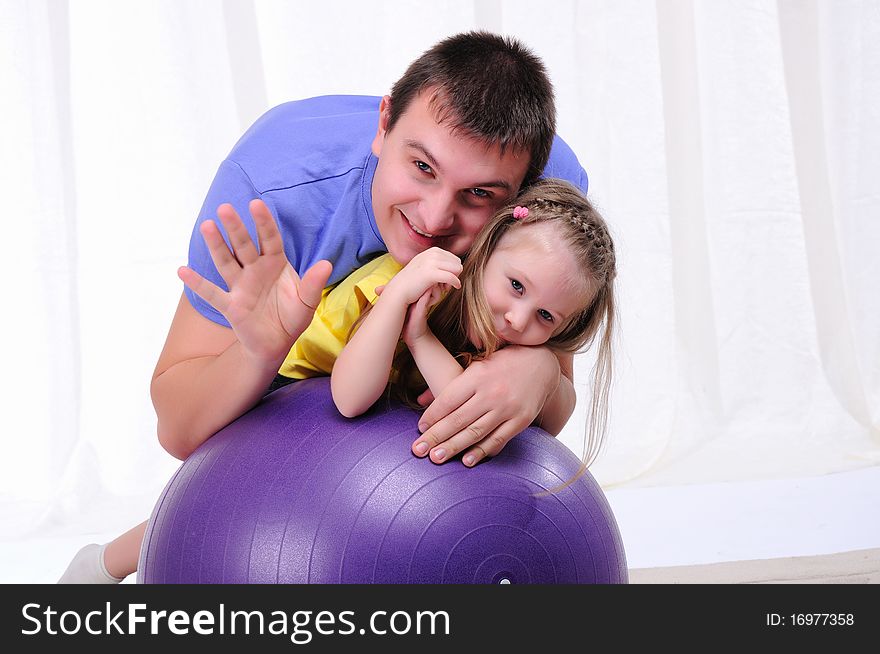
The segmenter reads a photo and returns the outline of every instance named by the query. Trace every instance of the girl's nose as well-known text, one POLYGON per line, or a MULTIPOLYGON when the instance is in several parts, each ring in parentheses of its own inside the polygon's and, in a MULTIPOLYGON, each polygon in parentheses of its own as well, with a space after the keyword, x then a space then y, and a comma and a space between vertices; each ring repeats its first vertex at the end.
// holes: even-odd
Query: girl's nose
POLYGON ((522 332, 525 322, 521 312, 510 310, 505 315, 505 319, 511 327, 513 329, 518 332, 522 332))

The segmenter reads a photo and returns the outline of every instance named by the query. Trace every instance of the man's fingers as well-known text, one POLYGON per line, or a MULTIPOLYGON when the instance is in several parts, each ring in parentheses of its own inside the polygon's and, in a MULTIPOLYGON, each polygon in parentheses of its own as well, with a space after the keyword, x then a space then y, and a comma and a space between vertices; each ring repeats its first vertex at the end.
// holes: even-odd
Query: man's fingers
MULTIPOLYGON (((463 384, 460 377, 456 384, 452 384, 446 388, 439 398, 436 398, 423 414, 419 421, 419 429, 423 434, 444 416, 448 418, 455 411, 473 397, 475 390, 471 384, 463 384)), ((474 420, 479 415, 473 415, 474 420)))
MULTIPOLYGON (((427 453, 428 449, 436 446, 444 442, 473 425, 489 411, 480 407, 476 401, 469 400, 451 412, 422 433, 413 446, 413 452, 421 456, 427 453), (427 448, 420 446, 424 444, 427 448)), ((443 394, 440 398, 435 400, 429 410, 443 400, 443 394)), ((477 437, 476 432, 469 444, 476 442, 483 436, 477 437)))
POLYGON ((445 463, 463 451, 473 449, 475 445, 481 447, 483 451, 482 456, 477 457, 473 455, 466 460, 462 459, 463 463, 468 466, 474 465, 487 454, 500 452, 507 441, 500 441, 501 433, 495 429, 500 419, 493 411, 489 411, 463 429, 437 445, 430 450, 430 459, 435 463, 445 463))
POLYGON ((250 204, 250 208, 257 232, 260 254, 264 256, 269 256, 284 255, 283 241, 280 232, 274 219, 266 204, 260 200, 253 200, 250 204))
POLYGON ((507 443, 522 431, 513 421, 508 420, 502 423, 496 428, 489 435, 466 451, 462 458, 463 463, 470 468, 475 465, 485 458, 495 456, 505 447, 507 443))
POLYGON ((497 455, 507 444, 511 440, 522 431, 513 420, 504 421, 498 424, 499 416, 493 412, 489 412, 460 432, 430 450, 430 459, 435 463, 444 463, 464 451, 461 462, 468 467, 473 467, 483 459, 497 455))
POLYGON ((211 257, 217 270, 226 282, 227 286, 233 286, 241 275, 241 266, 230 250, 222 236, 215 222, 207 219, 200 227, 200 232, 208 248, 211 257))
POLYGON ((225 315, 225 312, 228 305, 228 294, 212 282, 206 279, 196 272, 186 266, 178 268, 178 276, 185 285, 216 309, 225 315))
POLYGON ((244 224, 232 205, 227 203, 218 207, 217 215, 227 235, 235 257, 243 266, 254 263, 258 257, 258 253, 253 241, 244 224))
POLYGON ((459 453, 477 443, 483 441, 497 423, 497 418, 492 412, 488 412, 456 434, 439 444, 430 451, 430 459, 436 463, 443 463, 454 457, 459 453))
POLYGON ((299 283, 297 290, 301 303, 314 311, 320 302, 323 290, 325 287, 332 271, 332 266, 327 260, 321 260, 316 263, 306 271, 299 283))

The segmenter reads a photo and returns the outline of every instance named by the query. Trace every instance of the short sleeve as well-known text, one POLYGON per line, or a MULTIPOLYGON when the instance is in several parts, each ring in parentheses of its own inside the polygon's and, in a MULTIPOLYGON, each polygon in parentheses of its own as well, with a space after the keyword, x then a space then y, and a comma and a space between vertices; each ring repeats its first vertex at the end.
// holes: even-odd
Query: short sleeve
POLYGON ((297 340, 279 370, 280 374, 288 377, 301 378, 330 374, 337 358, 347 343, 353 326, 362 315, 366 307, 374 303, 378 297, 374 288, 387 283, 400 270, 400 266, 387 254, 357 270, 337 285, 324 291, 321 301, 309 326, 297 340))
POLYGON ((586 195, 588 191, 588 179, 587 174, 574 152, 562 138, 557 135, 554 140, 549 159, 543 173, 543 177, 562 179, 574 184, 586 195))
MULTIPOLYGON (((249 210, 249 201, 263 197, 255 188, 241 167, 233 161, 227 160, 221 164, 208 192, 191 235, 188 260, 189 267, 224 290, 229 290, 227 285, 217 270, 199 229, 200 225, 207 220, 216 220, 217 209, 221 204, 228 203, 233 206, 245 225, 252 239, 257 242, 256 229, 249 210)), ((200 314, 216 323, 229 327, 228 321, 212 306, 188 288, 185 288, 185 293, 191 304, 200 314)), ((225 240, 229 242, 221 224, 217 220, 217 225, 225 240)), ((277 213, 271 203, 266 201, 277 222, 277 213)), ((296 262, 291 262, 296 270, 296 262)))

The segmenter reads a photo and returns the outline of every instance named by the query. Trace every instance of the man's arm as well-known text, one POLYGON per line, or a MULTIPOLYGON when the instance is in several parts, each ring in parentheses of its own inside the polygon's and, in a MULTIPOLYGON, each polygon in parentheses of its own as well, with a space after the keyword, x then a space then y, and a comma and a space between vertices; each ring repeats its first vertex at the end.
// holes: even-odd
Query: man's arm
POLYGON ((573 384, 573 354, 561 353, 556 355, 560 368, 559 384, 554 392, 548 397, 534 423, 549 433, 555 436, 560 433, 571 416, 574 410, 576 402, 576 395, 573 384))
POLYGON ((159 441, 167 451, 178 458, 185 458, 210 436, 253 406, 265 392, 293 343, 309 324, 331 271, 331 264, 321 260, 307 271, 301 280, 286 258, 280 234, 269 210, 261 200, 253 200, 249 207, 255 223, 260 247, 252 241, 239 216, 230 205, 221 205, 217 214, 231 241, 228 247, 214 221, 206 221, 199 227, 214 263, 229 288, 225 291, 189 267, 180 268, 177 273, 189 288, 221 313, 229 322, 231 329, 215 324, 196 311, 185 296, 181 298, 153 376, 150 393, 157 413, 159 441))
POLYGON ((182 294, 151 382, 151 395, 158 419, 158 437, 161 444, 170 454, 182 460, 212 435, 254 406, 269 386, 282 362, 259 362, 246 354, 232 329, 217 324, 200 315, 182 294))
POLYGON ((487 359, 472 364, 446 388, 424 413, 418 425, 422 434, 413 444, 413 453, 423 456, 430 450, 431 460, 440 463, 465 450, 463 462, 470 467, 486 456, 494 456, 515 436, 536 419, 544 429, 555 435, 562 429, 574 409, 575 395, 572 383, 572 355, 556 355, 545 347, 529 347, 509 346, 495 353, 487 359))

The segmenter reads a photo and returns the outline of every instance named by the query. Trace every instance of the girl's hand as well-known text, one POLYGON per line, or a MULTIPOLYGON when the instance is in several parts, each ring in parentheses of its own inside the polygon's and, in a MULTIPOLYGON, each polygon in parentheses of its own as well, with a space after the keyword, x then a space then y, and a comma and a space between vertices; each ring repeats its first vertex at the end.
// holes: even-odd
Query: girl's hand
POLYGON ((458 277, 463 269, 460 259, 455 255, 439 248, 433 247, 416 255, 404 268, 387 283, 380 297, 392 297, 397 301, 407 306, 416 302, 429 290, 437 284, 441 284, 460 288, 461 284, 458 277))
POLYGON ((443 288, 439 285, 435 284, 431 288, 424 292, 420 298, 414 303, 409 306, 402 333, 403 340, 408 346, 412 346, 415 342, 424 336, 429 330, 427 322, 428 314, 429 309, 441 299, 443 288))
POLYGON ((280 232, 268 208, 262 200, 252 200, 249 207, 256 226, 260 250, 255 245, 235 209, 229 204, 220 205, 217 212, 232 247, 228 247, 214 221, 206 221, 199 227, 214 263, 229 288, 228 293, 187 266, 178 270, 179 278, 192 290, 218 310, 228 321, 244 350, 258 359, 269 363, 280 362, 287 354, 292 344, 310 323, 332 269, 328 261, 319 261, 300 279, 286 257, 280 232))

